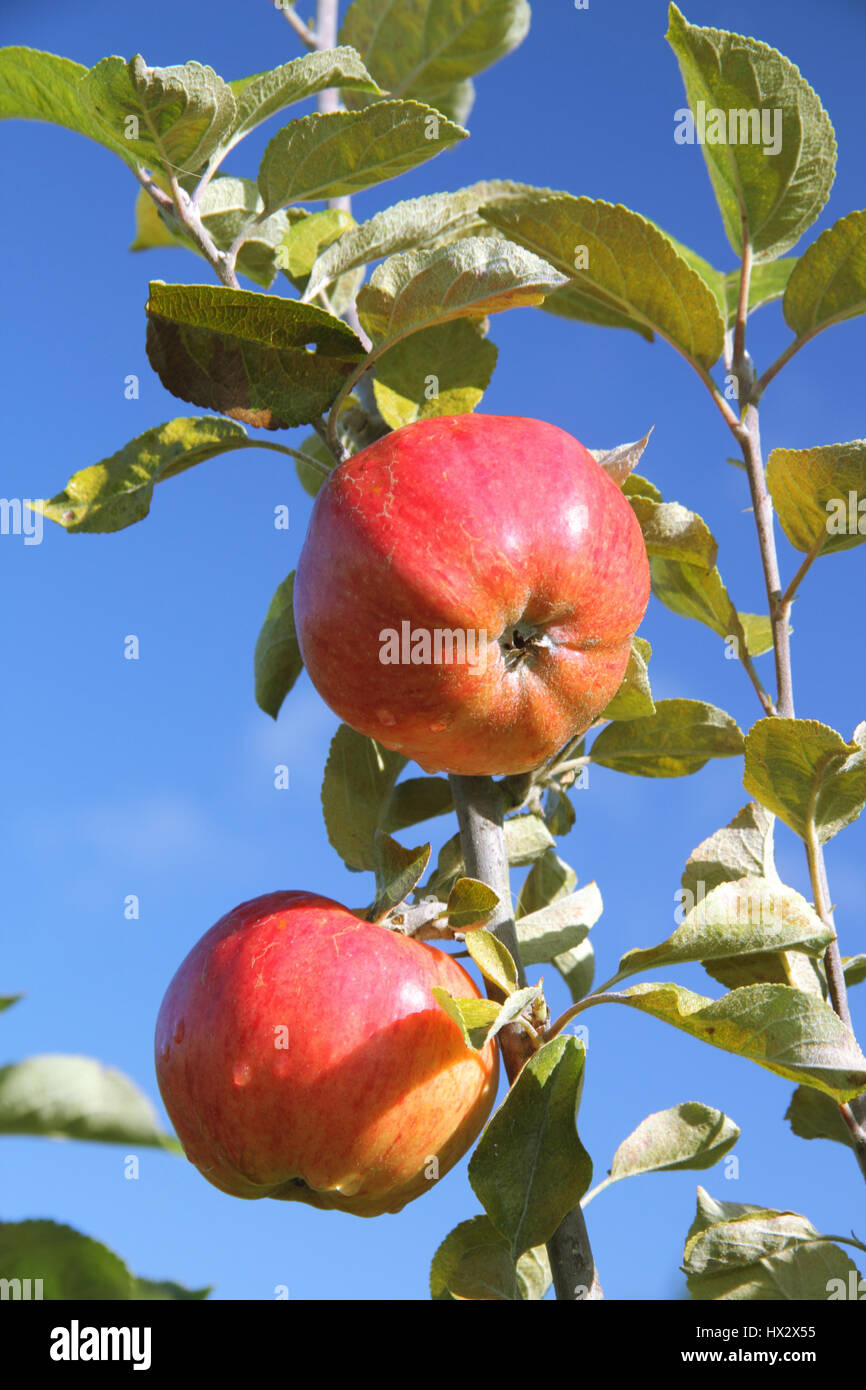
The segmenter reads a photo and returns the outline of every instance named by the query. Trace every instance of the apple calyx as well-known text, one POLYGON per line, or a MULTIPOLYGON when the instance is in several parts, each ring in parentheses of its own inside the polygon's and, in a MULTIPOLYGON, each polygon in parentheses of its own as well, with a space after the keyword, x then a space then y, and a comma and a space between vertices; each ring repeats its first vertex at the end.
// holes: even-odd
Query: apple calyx
POLYGON ((547 633, 544 625, 530 622, 525 619, 521 619, 506 629, 499 639, 499 644, 507 670, 513 670, 531 660, 535 653, 542 650, 551 650, 554 645, 547 633))

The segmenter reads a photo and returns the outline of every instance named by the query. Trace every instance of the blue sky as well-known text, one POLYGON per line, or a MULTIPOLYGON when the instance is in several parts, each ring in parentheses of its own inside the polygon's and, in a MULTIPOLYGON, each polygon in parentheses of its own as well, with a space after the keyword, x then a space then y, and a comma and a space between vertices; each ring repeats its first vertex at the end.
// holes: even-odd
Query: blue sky
MULTIPOLYGON (((273 590, 296 563, 310 506, 287 459, 249 450, 210 462, 159 488, 148 520, 115 536, 68 536, 48 525, 41 545, 0 536, 5 802, 1 992, 27 995, 2 1021, 4 1060, 52 1050, 92 1055, 124 1069, 157 1101, 152 1061, 153 1022, 167 982, 195 939, 236 902, 279 888, 308 888, 357 906, 372 893, 330 850, 319 813, 319 774, 336 721, 303 677, 275 725, 253 703, 252 650, 273 590), (290 765, 290 790, 273 789, 274 763, 290 765), (291 507, 290 531, 273 530, 273 508, 291 507), (123 659, 126 635, 139 636, 141 660, 123 659), (140 895, 140 920, 123 918, 127 894, 140 895)), ((208 269, 182 250, 132 254, 134 178, 111 154, 61 129, 13 122, 1 127, 6 213, 1 223, 4 418, 3 497, 52 496, 73 472, 108 455, 146 427, 193 411, 163 391, 144 357, 144 308, 148 279, 207 281, 208 269), (124 377, 140 376, 140 399, 124 399, 124 377)), ((643 213, 724 269, 732 264, 699 148, 674 143, 674 113, 685 101, 661 0, 623 0, 577 12, 568 0, 542 0, 522 48, 480 78, 470 140, 411 174, 354 200, 359 219, 398 199, 501 176, 623 203, 643 213)), ((430 1256, 447 1231, 479 1209, 461 1166, 403 1213, 371 1222, 291 1204, 238 1202, 215 1191, 185 1161, 145 1150, 137 1182, 123 1179, 123 1148, 7 1138, 0 1156, 5 1218, 54 1217, 108 1243, 140 1274, 214 1286, 216 1299, 267 1299, 284 1283, 293 1299, 426 1298, 430 1256)), ((690 1099, 721 1107, 741 1125, 738 1178, 717 1170, 646 1177, 613 1187, 587 1210, 605 1291, 619 1299, 673 1298, 698 1179, 718 1198, 797 1209, 826 1231, 849 1230, 863 1204, 854 1158, 836 1144, 795 1140, 783 1119, 792 1087, 781 1079, 620 1008, 589 1013, 589 1060, 579 1129, 602 1178, 619 1143, 647 1113, 690 1099)), ((720 541, 720 564, 741 608, 759 612, 765 602, 744 474, 725 462, 733 441, 697 378, 665 345, 520 309, 492 320, 501 359, 482 409, 549 419, 596 448, 655 432, 642 469, 666 494, 703 514, 720 541)), ((560 853, 604 894, 605 913, 593 932, 602 979, 625 949, 657 943, 673 930, 674 897, 688 852, 745 803, 739 760, 729 759, 680 781, 641 780, 594 768, 560 853)), ((0 41, 59 52, 90 65, 106 54, 142 52, 153 66, 199 59, 231 79, 296 57, 299 41, 268 2, 5 3, 0 41)), ((818 90, 836 127, 840 167, 828 207, 797 249, 863 201, 862 75, 866 14, 857 0, 791 5, 783 0, 690 0, 687 19, 752 34, 783 50, 818 90)), ((849 733, 865 714, 862 603, 864 551, 855 549, 819 562, 794 610, 797 711, 849 733)), ((767 390, 762 414, 765 447, 818 445, 863 436, 863 319, 818 337, 767 390)), ((652 603, 641 632, 653 642, 653 693, 712 700, 748 727, 760 713, 750 685, 713 633, 652 603)), ((863 823, 832 842, 826 855, 844 953, 866 949, 863 823)), ((751 355, 765 367, 790 339, 776 305, 751 320, 751 355)), ((783 878, 808 893, 800 847, 781 828, 777 855, 783 878)), ((244 144, 227 171, 253 174, 263 135, 244 144)), ((704 994, 722 992, 697 966, 675 976, 704 994)), ((551 967, 544 975, 555 1011, 567 1001, 551 967)), ((782 572, 791 575, 797 557, 782 538, 782 572)), ((866 986, 851 1001, 866 1032, 866 986)), ((437 844, 452 831, 444 820, 430 825, 437 844)))

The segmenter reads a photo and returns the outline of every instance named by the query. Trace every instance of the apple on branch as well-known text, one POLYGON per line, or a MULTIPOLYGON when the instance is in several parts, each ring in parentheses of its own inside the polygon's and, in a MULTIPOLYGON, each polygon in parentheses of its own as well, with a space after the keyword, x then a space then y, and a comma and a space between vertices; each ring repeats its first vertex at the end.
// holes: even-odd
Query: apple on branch
POLYGON ((468 1048, 458 1025, 438 1006, 430 989, 439 985, 455 996, 478 998, 478 989, 463 967, 445 952, 358 917, 337 903, 308 892, 275 892, 240 905, 214 925, 191 950, 172 979, 159 1012, 155 1042, 156 1071, 162 1098, 188 1158, 215 1187, 236 1197, 289 1199, 366 1216, 398 1211, 452 1167, 474 1142, 492 1109, 498 1082, 498 1052, 494 1041, 478 1052, 468 1048))
POLYGON ((531 771, 588 728, 613 697, 625 674, 633 635, 645 612, 650 592, 649 566, 640 526, 620 489, 576 439, 552 424, 530 419, 471 414, 418 421, 383 437, 335 469, 317 496, 293 587, 295 620, 303 661, 319 694, 348 725, 419 762, 424 769, 479 776, 531 771))

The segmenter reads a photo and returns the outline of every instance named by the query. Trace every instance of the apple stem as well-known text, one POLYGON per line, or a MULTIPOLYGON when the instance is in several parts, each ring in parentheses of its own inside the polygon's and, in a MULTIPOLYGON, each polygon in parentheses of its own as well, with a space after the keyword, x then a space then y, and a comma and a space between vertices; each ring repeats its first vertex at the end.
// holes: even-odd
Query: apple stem
MULTIPOLYGON (((519 987, 526 984, 513 915, 509 867, 504 834, 505 801, 501 787, 490 777, 450 775, 449 779, 460 831, 461 846, 467 875, 485 882, 500 898, 495 916, 485 926, 506 946, 517 966, 519 987)), ((603 1298, 582 1210, 579 1204, 566 1215, 547 1245, 556 1296, 559 1301, 599 1300, 603 1298)), ((509 1081, 513 1084, 523 1065, 537 1048, 537 1042, 516 1024, 508 1024, 499 1033, 500 1047, 509 1081)), ((487 981, 487 996, 501 1000, 504 995, 487 981)))

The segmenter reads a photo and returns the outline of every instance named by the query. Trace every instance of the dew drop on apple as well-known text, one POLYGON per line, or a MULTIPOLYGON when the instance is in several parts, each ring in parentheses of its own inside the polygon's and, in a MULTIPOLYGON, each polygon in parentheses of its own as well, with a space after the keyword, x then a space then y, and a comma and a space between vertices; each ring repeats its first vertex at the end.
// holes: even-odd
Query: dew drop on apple
POLYGON ((232 1079, 235 1086, 241 1087, 249 1084, 252 1077, 252 1073, 250 1065, 244 1062, 239 1062, 234 1064, 232 1074, 232 1079))

